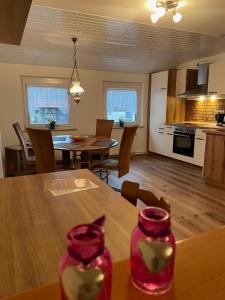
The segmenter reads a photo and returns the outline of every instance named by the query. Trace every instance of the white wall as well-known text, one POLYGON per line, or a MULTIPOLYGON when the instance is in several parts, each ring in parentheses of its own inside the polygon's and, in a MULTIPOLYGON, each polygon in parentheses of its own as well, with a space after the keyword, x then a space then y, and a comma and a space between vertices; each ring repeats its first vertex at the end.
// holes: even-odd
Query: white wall
MULTIPOLYGON (((147 148, 147 113, 148 91, 148 74, 138 74, 110 72, 103 71, 81 70, 80 75, 85 92, 82 101, 78 107, 78 124, 75 124, 81 133, 95 133, 95 128, 96 118, 104 118, 103 81, 140 82, 143 84, 143 121, 144 127, 138 129, 137 135, 134 142, 134 151, 138 153, 145 153, 147 148)), ((25 127, 24 107, 22 91, 21 75, 32 76, 55 77, 69 78, 71 70, 66 68, 11 64, 0 64, 0 130, 2 134, 2 140, 3 146, 19 144, 11 123, 18 121, 25 127)), ((113 136, 120 140, 122 131, 121 129, 113 129, 113 136)))
POLYGON ((196 69, 197 67, 197 63, 208 63, 223 62, 224 64, 225 60, 225 53, 223 53, 218 55, 207 57, 202 59, 191 61, 181 65, 178 69, 182 69, 191 68, 196 69))

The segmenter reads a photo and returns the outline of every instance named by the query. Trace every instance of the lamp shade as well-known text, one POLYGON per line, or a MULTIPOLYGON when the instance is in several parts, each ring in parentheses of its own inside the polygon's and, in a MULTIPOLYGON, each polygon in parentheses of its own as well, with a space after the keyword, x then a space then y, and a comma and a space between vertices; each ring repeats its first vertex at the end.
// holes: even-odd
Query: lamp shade
POLYGON ((69 91, 71 92, 69 93, 73 96, 75 94, 81 94, 81 96, 84 92, 84 89, 80 86, 80 82, 78 81, 73 81, 69 91))
POLYGON ((80 81, 73 81, 69 90, 69 93, 73 98, 75 102, 79 103, 81 99, 82 94, 84 93, 84 89, 80 86, 80 81))

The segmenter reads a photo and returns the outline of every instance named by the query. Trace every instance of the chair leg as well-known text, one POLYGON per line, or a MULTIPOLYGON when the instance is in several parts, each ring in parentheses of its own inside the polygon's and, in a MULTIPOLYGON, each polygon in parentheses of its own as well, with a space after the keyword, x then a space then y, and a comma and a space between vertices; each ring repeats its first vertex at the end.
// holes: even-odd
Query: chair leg
POLYGON ((109 181, 109 172, 110 171, 106 170, 106 182, 108 185, 109 181))

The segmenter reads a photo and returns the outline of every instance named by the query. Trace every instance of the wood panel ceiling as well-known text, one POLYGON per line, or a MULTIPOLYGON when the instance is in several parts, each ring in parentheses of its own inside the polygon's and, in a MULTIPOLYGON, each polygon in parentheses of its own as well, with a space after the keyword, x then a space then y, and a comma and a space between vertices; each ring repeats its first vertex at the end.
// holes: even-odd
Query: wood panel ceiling
POLYGON ((161 27, 154 26, 150 24, 142 24, 129 21, 117 20, 112 18, 87 14, 35 5, 32 5, 25 30, 21 46, 19 47, 10 45, 0 44, 0 62, 31 64, 45 65, 67 67, 71 67, 72 63, 72 47, 71 36, 78 36, 78 50, 79 68, 96 69, 133 72, 150 72, 167 68, 175 67, 185 62, 225 52, 225 37, 219 37, 161 27))

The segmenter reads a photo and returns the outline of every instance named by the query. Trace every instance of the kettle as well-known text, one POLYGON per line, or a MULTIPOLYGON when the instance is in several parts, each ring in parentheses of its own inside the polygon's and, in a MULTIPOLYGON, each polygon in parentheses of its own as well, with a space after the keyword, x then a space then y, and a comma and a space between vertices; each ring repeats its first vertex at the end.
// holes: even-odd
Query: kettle
POLYGON ((223 113, 219 112, 215 114, 215 119, 217 123, 217 126, 221 126, 225 125, 225 113, 223 113))

